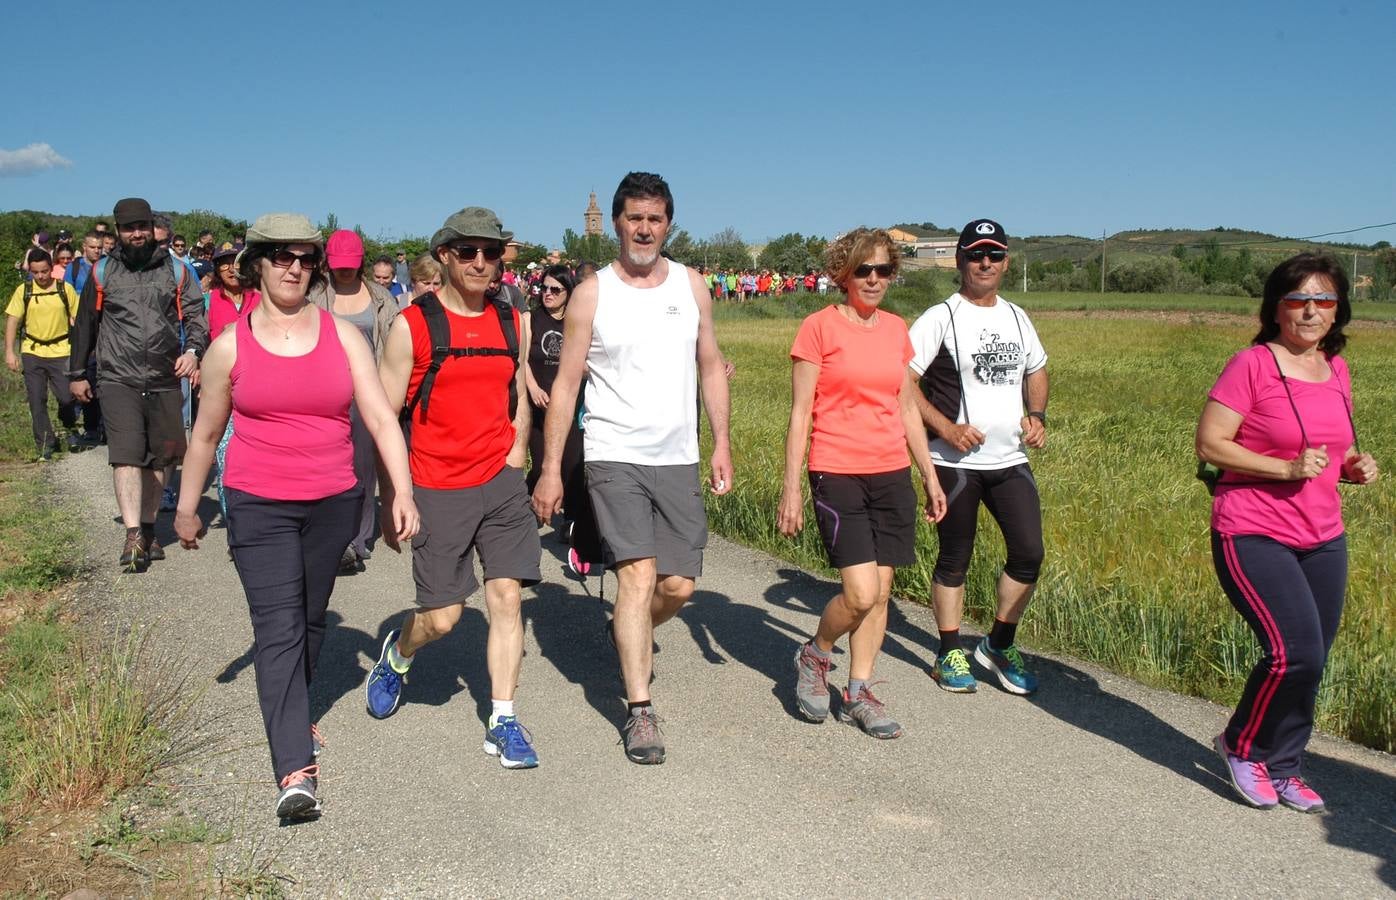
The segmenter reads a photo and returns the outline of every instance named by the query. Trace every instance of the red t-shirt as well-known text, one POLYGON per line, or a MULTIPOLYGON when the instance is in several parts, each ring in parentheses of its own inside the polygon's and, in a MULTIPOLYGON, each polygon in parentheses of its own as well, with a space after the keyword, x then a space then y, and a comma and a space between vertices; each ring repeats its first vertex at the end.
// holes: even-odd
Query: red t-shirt
POLYGON ((878 322, 872 329, 851 322, 833 305, 808 316, 801 325, 791 350, 792 359, 812 362, 820 368, 814 398, 808 468, 812 471, 845 474, 871 474, 901 470, 910 464, 898 398, 913 351, 905 320, 884 310, 877 311, 878 322))
MULTIPOLYGON (((413 482, 419 486, 436 489, 457 489, 477 486, 488 481, 502 469, 516 437, 508 406, 508 386, 515 373, 514 363, 506 355, 449 357, 443 364, 434 381, 427 418, 423 422, 420 403, 413 412, 410 445, 410 465, 413 482)), ((480 316, 464 316, 445 310, 453 347, 491 347, 503 349, 506 345, 496 312, 488 305, 480 316)), ((408 322, 412 338, 414 362, 406 397, 414 397, 431 362, 431 343, 423 312, 414 304, 400 313, 408 322)), ((516 333, 520 333, 518 312, 512 311, 516 333)))

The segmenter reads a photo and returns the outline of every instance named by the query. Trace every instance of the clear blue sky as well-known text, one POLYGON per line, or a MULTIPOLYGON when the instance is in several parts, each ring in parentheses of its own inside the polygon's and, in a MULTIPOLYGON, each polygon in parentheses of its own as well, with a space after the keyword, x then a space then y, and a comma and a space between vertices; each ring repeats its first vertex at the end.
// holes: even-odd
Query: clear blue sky
MULTIPOLYGON (((676 192, 676 224, 700 238, 732 225, 752 243, 789 231, 829 235, 859 224, 930 221, 953 228, 978 215, 999 218, 1011 234, 1098 234, 1136 227, 1244 227, 1297 236, 1396 220, 1396 3, 979 3, 454 3, 282 2, 113 4, 82 3, 6 5, 7 46, 0 139, 0 209, 37 208, 66 213, 108 212, 117 197, 140 194, 164 209, 208 208, 242 219, 283 208, 360 225, 372 235, 428 234, 461 205, 489 205, 524 240, 556 246, 566 226, 580 231, 588 191, 595 190, 605 210, 619 177, 631 169, 661 172, 676 192), (22 174, 31 144, 48 144, 67 164, 22 174)), ((1352 241, 1396 240, 1396 227, 1352 235, 1352 241)))

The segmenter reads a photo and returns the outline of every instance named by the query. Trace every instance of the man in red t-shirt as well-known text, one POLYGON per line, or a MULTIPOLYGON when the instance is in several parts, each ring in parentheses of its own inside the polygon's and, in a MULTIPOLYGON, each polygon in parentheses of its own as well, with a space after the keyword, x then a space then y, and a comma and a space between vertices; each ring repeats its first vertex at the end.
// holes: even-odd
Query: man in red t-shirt
MULTIPOLYGON (((451 215, 429 244, 447 279, 437 296, 450 332, 449 347, 455 352, 442 362, 425 398, 419 394, 433 360, 433 343, 422 298, 401 313, 390 328, 379 373, 395 410, 411 397, 410 468, 423 525, 412 546, 417 609, 389 634, 365 687, 368 710, 375 718, 386 718, 398 709, 404 677, 418 649, 450 632, 462 615, 465 601, 478 587, 472 559, 478 549, 483 570, 489 622, 487 656, 493 704, 483 749, 507 768, 536 767, 538 758, 514 711, 514 694, 523 655, 521 588, 539 582, 540 541, 523 479, 530 404, 520 401, 511 415, 511 380, 517 397, 526 397, 522 353, 528 344, 517 310, 491 302, 485 294, 497 271, 507 241, 512 237, 491 210, 471 206, 451 215), (509 317, 519 342, 511 359, 500 310, 509 317)), ((383 496, 383 509, 391 509, 390 496, 383 496)))

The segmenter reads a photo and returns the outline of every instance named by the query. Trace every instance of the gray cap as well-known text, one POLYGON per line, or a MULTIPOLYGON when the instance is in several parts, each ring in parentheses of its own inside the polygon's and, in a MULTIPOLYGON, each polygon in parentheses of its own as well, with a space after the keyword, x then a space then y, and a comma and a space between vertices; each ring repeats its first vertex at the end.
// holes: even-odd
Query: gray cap
POLYGON ((513 238, 513 233, 504 229, 497 215, 490 209, 479 207, 466 207, 451 215, 433 236, 429 247, 434 251, 439 247, 457 238, 476 237, 494 240, 505 243, 513 238))
POLYGON ((300 214, 281 212, 261 215, 246 232, 246 245, 238 254, 236 262, 239 268, 247 249, 257 244, 277 243, 275 244, 310 243, 322 247, 324 240, 322 234, 308 218, 300 214))

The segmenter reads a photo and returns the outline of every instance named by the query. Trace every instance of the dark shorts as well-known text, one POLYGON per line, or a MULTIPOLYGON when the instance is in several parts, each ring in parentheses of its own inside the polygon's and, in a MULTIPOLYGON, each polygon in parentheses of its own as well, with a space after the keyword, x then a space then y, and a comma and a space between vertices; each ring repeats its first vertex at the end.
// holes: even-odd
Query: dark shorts
POLYGON ((866 475, 808 472, 816 522, 831 565, 838 569, 875 561, 880 566, 900 567, 914 563, 918 503, 908 469, 866 475))
POLYGON ((414 496, 421 518, 421 529, 412 541, 413 567, 417 604, 430 609, 462 603, 479 588, 472 561, 478 549, 485 580, 508 577, 529 586, 540 582, 540 546, 536 520, 531 509, 522 470, 506 466, 489 481, 476 487, 447 490, 414 486, 414 496))
POLYGON ((622 462, 595 461, 585 463, 587 484, 607 566, 624 560, 654 558, 658 575, 694 578, 701 576, 703 553, 707 540, 706 512, 700 488, 697 465, 647 466, 622 462))
POLYGON ((131 466, 154 469, 161 469, 180 460, 186 450, 186 436, 183 424, 183 398, 180 389, 148 392, 117 383, 102 383, 99 390, 108 446, 109 464, 113 466, 131 466))

